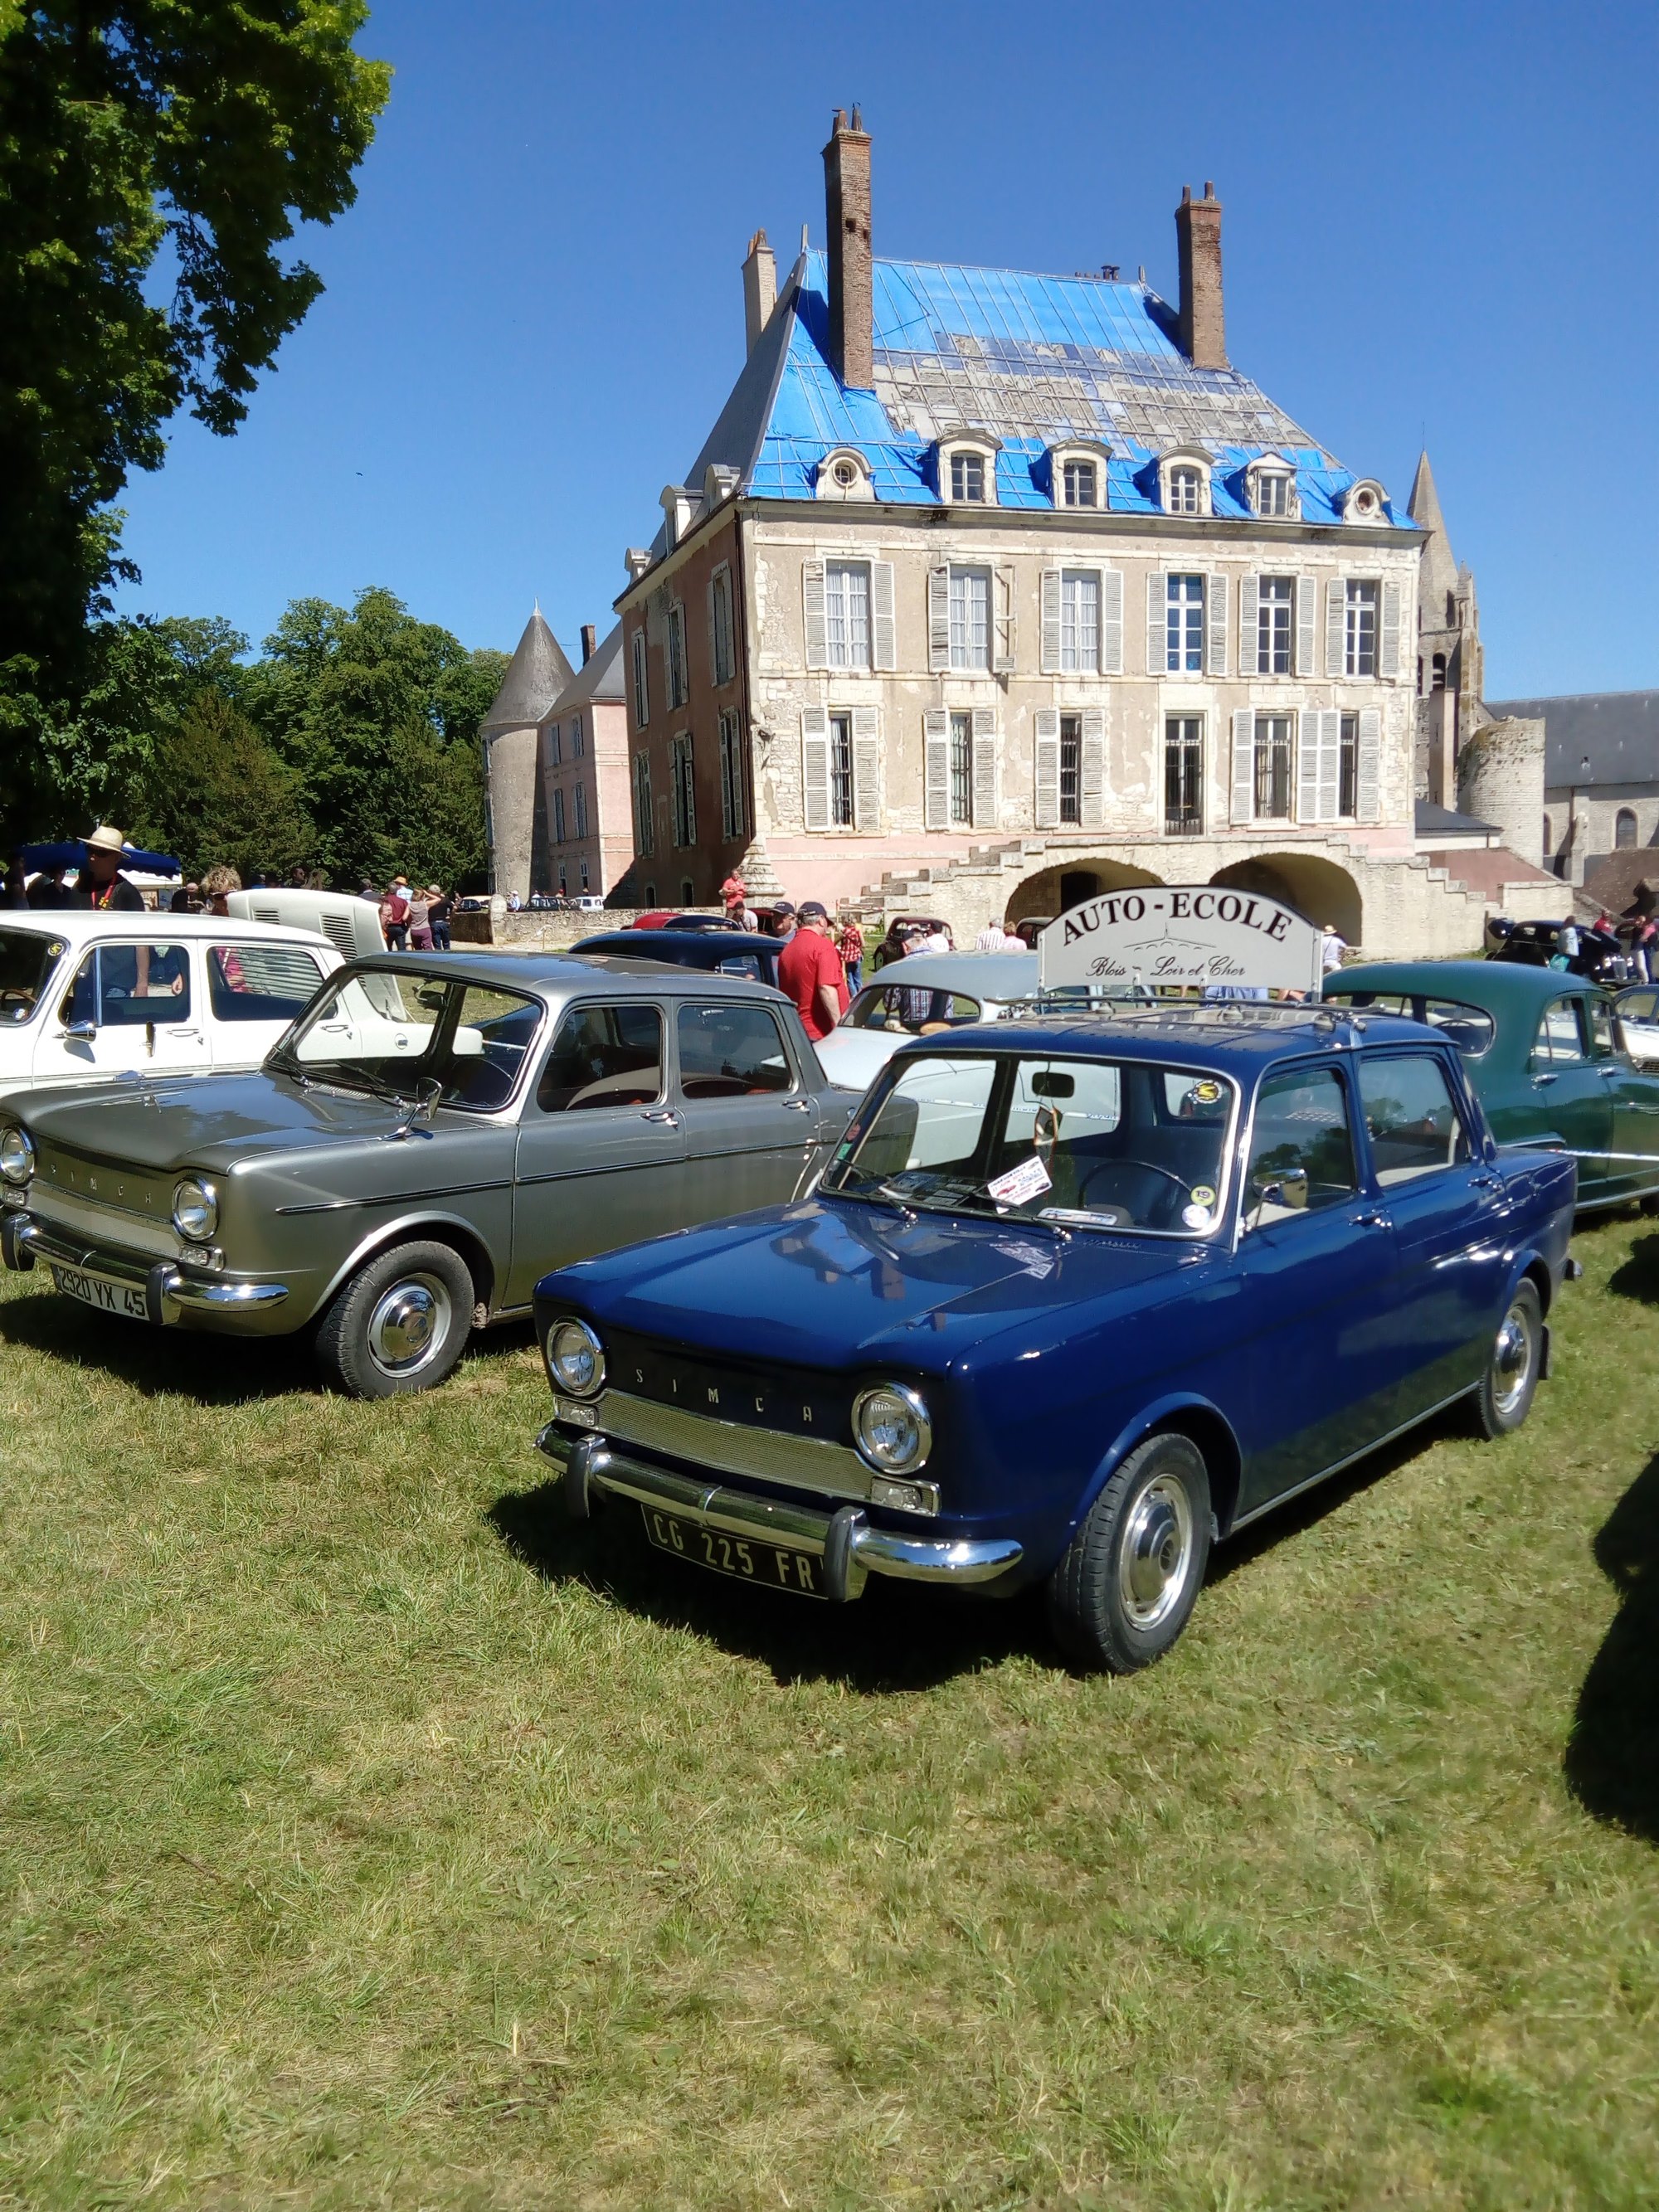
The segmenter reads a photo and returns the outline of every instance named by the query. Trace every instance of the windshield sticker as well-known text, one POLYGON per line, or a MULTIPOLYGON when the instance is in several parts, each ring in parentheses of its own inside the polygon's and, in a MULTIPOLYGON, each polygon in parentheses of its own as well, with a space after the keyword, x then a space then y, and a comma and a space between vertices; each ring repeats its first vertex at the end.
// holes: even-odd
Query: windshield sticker
POLYGON ((1192 1201, 1200 1207, 1212 1207, 1217 1195, 1214 1188, 1207 1185, 1200 1184, 1192 1187, 1190 1194, 1192 1201))
POLYGON ((1060 1207, 1048 1207, 1041 1210, 1040 1218, 1062 1225, 1116 1229, 1131 1226, 1133 1218, 1127 1208, 1113 1208, 1106 1210, 1090 1210, 1060 1207))
POLYGON ((1052 1188, 1052 1179, 1041 1159, 1034 1155, 984 1185, 988 1194, 1000 1205, 1016 1206, 1028 1202, 1052 1188))
POLYGON ((1204 1104, 1213 1104, 1222 1097, 1221 1085, 1212 1080, 1203 1080, 1194 1085, 1190 1094, 1196 1102, 1204 1104))
POLYGON ((1184 1225, 1192 1229, 1200 1229, 1210 1225, 1212 1217, 1208 1209, 1202 1205, 1190 1204, 1182 1209, 1182 1219, 1184 1225))

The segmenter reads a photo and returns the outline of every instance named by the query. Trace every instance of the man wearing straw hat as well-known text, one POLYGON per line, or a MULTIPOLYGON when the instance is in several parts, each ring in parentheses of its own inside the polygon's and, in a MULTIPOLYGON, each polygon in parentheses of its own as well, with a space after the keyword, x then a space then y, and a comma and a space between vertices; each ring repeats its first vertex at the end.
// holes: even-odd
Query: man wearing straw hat
POLYGON ((99 825, 84 842, 88 858, 80 875, 75 903, 96 909, 143 911, 143 901, 138 890, 119 872, 119 864, 125 852, 125 841, 121 832, 110 825, 99 825))

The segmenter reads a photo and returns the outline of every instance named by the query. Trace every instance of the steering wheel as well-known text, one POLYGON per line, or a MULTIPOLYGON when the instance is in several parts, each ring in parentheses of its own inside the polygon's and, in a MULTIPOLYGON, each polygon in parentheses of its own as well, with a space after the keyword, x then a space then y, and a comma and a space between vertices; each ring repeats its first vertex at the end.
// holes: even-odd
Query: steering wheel
POLYGON ((1129 1173, 1145 1172, 1162 1176, 1175 1186, 1182 1199, 1186 1196, 1188 1186, 1185 1179, 1176 1172, 1157 1164, 1133 1158, 1101 1162, 1082 1183, 1079 1196, 1085 1205, 1095 1185, 1116 1172, 1129 1173))

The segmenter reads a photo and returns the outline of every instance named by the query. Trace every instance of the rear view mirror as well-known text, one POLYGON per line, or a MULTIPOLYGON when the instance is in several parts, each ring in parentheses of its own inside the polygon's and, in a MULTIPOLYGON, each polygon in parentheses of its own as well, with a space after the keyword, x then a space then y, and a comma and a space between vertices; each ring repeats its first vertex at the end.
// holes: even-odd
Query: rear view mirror
POLYGON ((1030 1077, 1030 1090, 1034 1096, 1045 1098, 1071 1099, 1075 1096, 1075 1079, 1071 1073, 1049 1070, 1037 1070, 1030 1077))

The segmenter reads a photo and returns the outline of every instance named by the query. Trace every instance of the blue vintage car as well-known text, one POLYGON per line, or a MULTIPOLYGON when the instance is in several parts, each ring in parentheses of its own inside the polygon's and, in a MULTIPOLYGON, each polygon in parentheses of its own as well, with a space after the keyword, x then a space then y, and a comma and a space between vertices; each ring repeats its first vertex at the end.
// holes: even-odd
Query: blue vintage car
POLYGON ((828 1599, 856 1597, 870 1573, 1012 1591, 1042 1579, 1059 1640, 1081 1666, 1129 1672, 1158 1657, 1182 1632, 1203 1581, 1210 1544, 1458 1398, 1491 1437, 1522 1423, 1549 1355, 1545 1316, 1568 1267, 1576 1165, 1559 1153, 1498 1152, 1451 1042, 1425 1024, 1330 1010, 1247 1006, 1016 1019, 915 1041, 895 1055, 859 1109, 814 1196, 565 1267, 538 1285, 536 1317, 556 1400, 539 1440, 572 1516, 622 1505, 661 1550, 744 1579, 828 1599))

